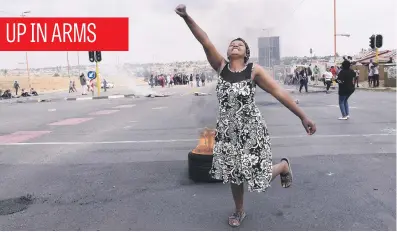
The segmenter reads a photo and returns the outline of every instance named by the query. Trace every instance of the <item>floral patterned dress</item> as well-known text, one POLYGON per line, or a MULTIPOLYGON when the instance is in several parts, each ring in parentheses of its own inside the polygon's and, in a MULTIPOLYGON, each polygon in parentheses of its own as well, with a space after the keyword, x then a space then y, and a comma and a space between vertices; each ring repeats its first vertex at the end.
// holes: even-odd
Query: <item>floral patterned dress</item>
POLYGON ((227 63, 220 74, 216 89, 219 106, 219 115, 217 121, 215 141, 213 156, 213 162, 210 174, 215 179, 223 180, 223 183, 231 183, 240 185, 244 182, 248 182, 248 191, 264 192, 270 185, 272 177, 272 157, 269 134, 260 112, 256 105, 254 100, 256 85, 255 81, 251 77, 253 66, 250 62, 245 69, 239 72, 232 72, 227 63))

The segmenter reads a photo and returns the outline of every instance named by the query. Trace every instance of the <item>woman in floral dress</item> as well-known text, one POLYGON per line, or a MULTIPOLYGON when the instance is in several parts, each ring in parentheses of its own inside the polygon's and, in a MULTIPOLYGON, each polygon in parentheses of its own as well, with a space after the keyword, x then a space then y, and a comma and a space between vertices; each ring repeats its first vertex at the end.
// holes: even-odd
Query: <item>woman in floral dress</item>
POLYGON ((306 131, 310 136, 317 130, 315 125, 296 104, 292 98, 265 71, 261 66, 252 63, 248 63, 250 52, 248 45, 243 39, 237 38, 230 43, 227 53, 228 61, 223 58, 216 49, 206 34, 187 13, 185 5, 179 5, 174 11, 183 18, 193 34, 203 47, 209 62, 213 69, 218 71, 219 77, 216 89, 219 103, 219 113, 216 130, 215 144, 213 154, 213 165, 210 173, 215 179, 219 179, 226 183, 231 183, 231 189, 235 204, 235 211, 229 218, 229 225, 235 227, 240 225, 246 215, 243 206, 244 181, 248 184, 248 191, 264 192, 269 187, 272 180, 280 174, 282 188, 287 188, 292 184, 291 162, 286 158, 282 158, 280 163, 273 165, 269 134, 260 112, 255 103, 254 98, 255 90, 257 85, 272 95, 300 118, 306 131))

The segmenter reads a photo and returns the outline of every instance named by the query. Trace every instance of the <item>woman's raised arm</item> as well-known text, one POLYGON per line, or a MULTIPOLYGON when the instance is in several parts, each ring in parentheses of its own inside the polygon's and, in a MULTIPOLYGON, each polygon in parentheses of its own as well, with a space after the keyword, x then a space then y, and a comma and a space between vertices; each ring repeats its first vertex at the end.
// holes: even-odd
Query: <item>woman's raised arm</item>
POLYGON ((208 62, 209 62, 213 69, 219 72, 222 67, 223 67, 225 63, 225 59, 222 56, 217 50, 210 40, 208 36, 195 22, 191 17, 187 14, 185 5, 178 5, 175 11, 178 15, 182 17, 195 37, 200 43, 203 47, 207 57, 208 62))

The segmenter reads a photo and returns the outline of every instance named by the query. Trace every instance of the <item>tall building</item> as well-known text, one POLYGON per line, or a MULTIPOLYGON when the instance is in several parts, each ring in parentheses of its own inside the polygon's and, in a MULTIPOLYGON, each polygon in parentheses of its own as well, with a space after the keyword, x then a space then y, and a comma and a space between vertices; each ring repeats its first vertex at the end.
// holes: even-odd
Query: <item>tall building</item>
POLYGON ((275 37, 259 37, 258 40, 258 61, 259 65, 266 67, 271 67, 274 65, 279 65, 280 63, 280 47, 279 36, 275 37))

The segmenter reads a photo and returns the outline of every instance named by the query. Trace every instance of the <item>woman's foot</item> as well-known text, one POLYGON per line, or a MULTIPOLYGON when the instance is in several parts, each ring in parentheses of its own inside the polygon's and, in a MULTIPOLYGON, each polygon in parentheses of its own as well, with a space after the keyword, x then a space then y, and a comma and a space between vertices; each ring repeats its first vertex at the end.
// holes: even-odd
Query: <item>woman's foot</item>
POLYGON ((348 119, 351 117, 348 115, 345 117, 348 119))
POLYGON ((287 188, 291 186, 292 185, 293 177, 290 162, 287 158, 282 158, 281 161, 286 163, 286 171, 282 173, 280 173, 281 184, 283 188, 287 188))
POLYGON ((337 119, 339 120, 347 120, 349 118, 346 116, 345 117, 341 117, 337 119))
POLYGON ((240 226, 246 216, 246 214, 243 210, 242 212, 235 212, 230 216, 229 217, 229 225, 233 227, 237 227, 240 226))

